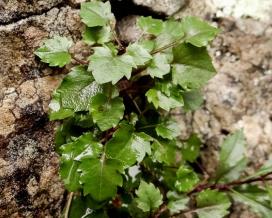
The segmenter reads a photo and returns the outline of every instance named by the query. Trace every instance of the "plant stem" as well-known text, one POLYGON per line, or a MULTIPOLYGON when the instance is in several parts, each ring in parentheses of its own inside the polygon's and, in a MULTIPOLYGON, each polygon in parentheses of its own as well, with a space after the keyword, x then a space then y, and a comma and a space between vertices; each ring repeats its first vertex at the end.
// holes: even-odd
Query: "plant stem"
POLYGON ((70 53, 70 54, 72 58, 73 59, 80 64, 84 65, 88 65, 89 63, 89 61, 79 59, 75 57, 75 55, 70 53))
POLYGON ((70 192, 68 196, 68 198, 65 208, 64 218, 68 218, 69 216, 69 212, 70 208, 74 193, 72 192, 70 192))

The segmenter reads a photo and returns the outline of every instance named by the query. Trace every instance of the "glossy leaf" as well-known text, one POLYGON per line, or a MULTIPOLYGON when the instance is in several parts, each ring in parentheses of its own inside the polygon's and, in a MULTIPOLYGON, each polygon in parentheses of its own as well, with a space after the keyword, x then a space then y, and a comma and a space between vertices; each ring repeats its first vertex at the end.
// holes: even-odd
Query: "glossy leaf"
POLYGON ((177 174, 177 178, 175 184, 175 188, 180 192, 188 192, 192 190, 197 184, 199 181, 199 179, 197 175, 193 170, 188 168, 184 166, 181 166, 178 170, 176 174, 177 174))
POLYGON ((62 67, 67 64, 71 62, 71 57, 68 51, 71 46, 72 46, 73 42, 65 37, 57 36, 55 36, 51 39, 46 40, 42 43, 44 44, 34 52, 40 59, 41 57, 41 61, 49 64, 49 66, 55 66, 62 67))
POLYGON ((103 94, 97 94, 96 96, 92 97, 90 105, 90 114, 91 112, 93 118, 93 122, 97 124, 102 131, 104 131, 114 127, 116 127, 119 122, 123 117, 124 111, 124 106, 122 98, 118 97, 112 98, 114 99, 109 99, 108 97, 103 94))
POLYGON ((149 183, 149 184, 143 181, 142 180, 139 187, 137 191, 136 189, 136 194, 137 196, 136 201, 138 208, 145 212, 152 211, 155 209, 157 209, 162 203, 162 196, 158 188, 157 188, 151 183, 149 183))

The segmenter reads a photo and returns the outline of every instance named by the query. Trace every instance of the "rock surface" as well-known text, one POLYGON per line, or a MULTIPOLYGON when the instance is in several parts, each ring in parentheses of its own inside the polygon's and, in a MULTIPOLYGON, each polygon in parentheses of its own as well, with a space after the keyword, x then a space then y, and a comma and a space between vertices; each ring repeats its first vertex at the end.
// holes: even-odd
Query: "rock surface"
MULTIPOLYGON (((0 0, 0 42, 1 46, 0 59, 0 204, 0 217, 59 217, 64 203, 64 189, 58 175, 58 157, 53 148, 53 134, 56 124, 49 123, 47 117, 48 105, 52 91, 56 88, 67 69, 59 69, 48 68, 46 64, 42 64, 34 57, 33 52, 39 45, 43 39, 57 34, 69 37, 76 42, 80 35, 81 28, 78 15, 77 4, 83 0, 62 1, 58 0, 42 0, 32 1, 0 0)), ((196 15, 208 19, 220 27, 223 31, 210 47, 210 51, 219 74, 209 82, 205 89, 205 103, 202 108, 192 113, 177 117, 184 128, 182 137, 186 138, 193 131, 200 135, 205 145, 202 152, 202 160, 207 167, 207 171, 212 173, 217 159, 218 146, 226 134, 240 128, 244 128, 248 145, 248 156, 252 159, 250 171, 268 159, 272 149, 272 88, 271 84, 272 80, 272 43, 271 39, 272 23, 264 17, 255 15, 251 18, 242 18, 233 13, 224 12, 224 1, 208 0, 203 1, 191 0, 185 8, 184 1, 170 0, 159 1, 155 0, 144 1, 134 0, 135 3, 150 7, 154 11, 168 15, 175 13, 175 17, 183 17, 187 15, 196 15), (228 15, 235 15, 234 19, 228 15)), ((119 31, 123 39, 134 40, 139 32, 134 28, 135 22, 135 17, 128 17, 123 19, 119 24, 119 31)), ((247 211, 245 207, 236 207, 231 217, 254 217, 255 215, 247 211)), ((82 50, 79 42, 74 51, 82 50)), ((266 7, 268 11, 272 8, 266 7)))

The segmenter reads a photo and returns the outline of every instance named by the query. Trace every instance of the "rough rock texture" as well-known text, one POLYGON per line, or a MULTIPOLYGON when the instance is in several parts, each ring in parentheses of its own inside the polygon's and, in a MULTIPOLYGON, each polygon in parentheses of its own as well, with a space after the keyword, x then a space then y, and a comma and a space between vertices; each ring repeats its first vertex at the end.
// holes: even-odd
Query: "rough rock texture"
POLYGON ((4 7, 7 11, 0 10, 0 23, 9 22, 13 23, 0 26, 0 42, 1 46, 0 59, 0 180, 0 217, 58 217, 62 208, 64 189, 58 175, 58 157, 53 149, 53 142, 54 124, 48 122, 47 115, 48 105, 52 91, 56 88, 66 70, 49 69, 45 64, 41 64, 34 56, 33 52, 43 39, 57 34, 67 36, 75 40, 80 36, 80 31, 78 11, 67 6, 55 7, 60 1, 36 1, 32 4, 28 4, 23 1, 9 1, 4 7), (13 10, 17 13, 16 21, 13 22, 14 17, 13 10), (23 18, 27 14, 28 18, 23 18), (40 16, 41 9, 43 12, 40 16))
MULTIPOLYGON (((49 123, 47 118, 48 104, 52 91, 56 88, 67 69, 51 69, 41 63, 34 57, 33 52, 44 38, 50 37, 56 34, 68 36, 75 41, 79 38, 81 27, 79 23, 78 11, 72 7, 78 7, 78 3, 85 0, 72 0, 68 1, 52 0, 39 0, 35 1, 27 0, 18 1, 14 0, 0 0, 0 42, 1 46, 0 59, 0 207, 0 217, 59 217, 64 203, 64 190, 58 175, 58 158, 53 149, 53 135, 55 124, 49 123)), ((227 1, 207 0, 203 1, 191 0, 186 7, 175 14, 176 18, 188 15, 196 15, 208 19, 223 30, 219 37, 211 45, 210 51, 219 74, 211 80, 205 89, 205 103, 203 107, 193 113, 177 117, 184 128, 182 137, 186 138, 193 131, 198 133, 202 138, 205 145, 202 152, 202 161, 206 166, 208 172, 213 173, 219 144, 226 134, 240 128, 244 128, 248 145, 248 155, 251 159, 251 166, 248 173, 257 167, 267 159, 272 149, 272 88, 271 84, 272 80, 272 44, 271 40, 272 24, 268 18, 272 13, 267 5, 261 16, 249 14, 254 18, 240 18, 234 3, 230 13, 226 13, 227 1), (235 18, 227 17, 235 14, 235 18)), ((160 13, 169 14, 175 13, 183 5, 183 1, 134 0, 135 3, 147 6, 160 13)), ((134 40, 139 32, 135 27, 135 17, 127 17, 120 22, 118 30, 123 39, 134 40)), ((256 216, 243 207, 234 207, 232 218, 247 218, 256 216)), ((77 53, 82 51, 82 45, 78 42, 73 50, 77 53)), ((238 0, 242 2, 248 0, 238 0)))

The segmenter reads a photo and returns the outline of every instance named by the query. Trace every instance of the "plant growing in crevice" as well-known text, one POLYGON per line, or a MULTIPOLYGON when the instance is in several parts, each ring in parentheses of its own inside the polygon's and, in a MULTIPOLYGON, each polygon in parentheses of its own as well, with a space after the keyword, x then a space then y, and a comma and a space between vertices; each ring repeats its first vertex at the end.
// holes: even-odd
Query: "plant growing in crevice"
POLYGON ((245 202, 264 217, 269 217, 272 212, 271 203, 271 189, 267 181, 271 179, 271 166, 269 162, 253 175, 247 177, 243 172, 248 163, 245 154, 245 142, 241 130, 228 137, 221 146, 220 157, 215 175, 208 175, 199 161, 201 141, 194 133, 188 140, 179 140, 180 128, 176 121, 171 115, 176 108, 186 111, 194 110, 202 104, 201 89, 216 73, 206 49, 207 44, 219 33, 218 29, 194 17, 188 17, 178 21, 171 19, 163 21, 149 17, 139 17, 137 24, 144 34, 136 41, 127 45, 119 40, 115 30, 115 19, 109 2, 92 1, 82 3, 80 12, 81 20, 86 26, 82 36, 83 41, 89 46, 91 55, 85 60, 77 58, 70 50, 74 42, 59 35, 45 41, 35 53, 44 62, 53 67, 63 67, 73 60, 77 63, 65 77, 53 96, 50 105, 50 120, 63 120, 56 132, 56 147, 61 159, 60 174, 66 188, 69 192, 63 216, 73 218, 86 217, 169 217, 178 214, 196 214, 199 218, 227 216, 233 199, 245 202))

